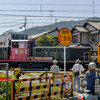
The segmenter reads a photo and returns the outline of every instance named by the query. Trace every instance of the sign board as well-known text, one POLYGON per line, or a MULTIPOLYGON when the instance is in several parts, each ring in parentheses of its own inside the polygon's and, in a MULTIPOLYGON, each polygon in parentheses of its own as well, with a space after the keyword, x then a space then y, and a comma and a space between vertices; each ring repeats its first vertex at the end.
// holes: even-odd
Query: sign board
POLYGON ((67 78, 65 84, 66 82, 65 92, 71 92, 71 87, 72 79, 71 78, 67 78))
POLYGON ((10 80, 10 78, 8 77, 0 77, 0 82, 6 82, 10 80))
POLYGON ((70 30, 66 28, 62 28, 59 32, 58 35, 58 39, 61 45, 65 46, 69 46, 67 45, 71 44, 72 40, 72 34, 70 30))

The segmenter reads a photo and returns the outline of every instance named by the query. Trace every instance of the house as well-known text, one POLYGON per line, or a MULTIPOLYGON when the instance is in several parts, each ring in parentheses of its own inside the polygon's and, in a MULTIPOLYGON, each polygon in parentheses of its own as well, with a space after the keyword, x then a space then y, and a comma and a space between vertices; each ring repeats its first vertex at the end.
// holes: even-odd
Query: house
POLYGON ((88 44, 88 31, 82 26, 74 26, 71 31, 72 33, 73 41, 72 39, 72 44, 77 44, 75 45, 84 44, 88 44))
POLYGON ((98 21, 86 21, 88 22, 84 23, 83 27, 88 30, 89 34, 88 33, 89 44, 94 48, 92 49, 97 50, 97 45, 100 40, 100 22, 98 21))
POLYGON ((89 45, 94 49, 92 50, 97 50, 97 45, 100 40, 100 22, 98 21, 89 21, 85 22, 83 26, 74 26, 71 31, 72 33, 73 39, 72 44, 77 44, 77 45, 81 44, 84 45, 82 44, 89 45))

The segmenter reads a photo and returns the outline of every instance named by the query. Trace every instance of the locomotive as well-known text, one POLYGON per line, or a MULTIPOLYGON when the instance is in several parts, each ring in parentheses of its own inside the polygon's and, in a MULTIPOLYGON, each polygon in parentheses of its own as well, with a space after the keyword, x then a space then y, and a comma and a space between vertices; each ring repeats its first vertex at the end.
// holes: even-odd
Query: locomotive
MULTIPOLYGON (((22 39, 16 40, 12 39, 10 42, 10 47, 0 47, 0 63, 9 63, 9 66, 12 67, 19 67, 19 66, 23 68, 50 68, 52 64, 52 62, 55 58, 58 62, 59 67, 63 69, 64 57, 64 48, 59 46, 60 47, 46 47, 48 46, 40 47, 35 47, 35 40, 22 39)), ((66 59, 67 69, 71 68, 71 67, 75 62, 76 59, 80 59, 82 64, 84 64, 84 65, 88 63, 89 63, 90 57, 90 52, 91 48, 89 47, 84 47, 78 46, 80 47, 66 47, 66 59)))

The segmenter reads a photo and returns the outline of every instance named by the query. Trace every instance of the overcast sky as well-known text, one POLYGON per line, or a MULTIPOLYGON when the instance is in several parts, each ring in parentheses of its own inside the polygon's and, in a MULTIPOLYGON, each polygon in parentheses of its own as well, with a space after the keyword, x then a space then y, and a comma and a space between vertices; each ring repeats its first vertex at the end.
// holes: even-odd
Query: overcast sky
POLYGON ((49 25, 55 23, 55 21, 59 22, 60 21, 79 20, 84 19, 88 17, 100 17, 100 0, 0 0, 0 34, 1 34, 6 31, 10 29, 14 30, 15 31, 20 31, 24 30, 24 28, 20 29, 24 24, 25 22, 25 17, 26 15, 27 23, 27 28, 29 28, 37 26, 49 25))

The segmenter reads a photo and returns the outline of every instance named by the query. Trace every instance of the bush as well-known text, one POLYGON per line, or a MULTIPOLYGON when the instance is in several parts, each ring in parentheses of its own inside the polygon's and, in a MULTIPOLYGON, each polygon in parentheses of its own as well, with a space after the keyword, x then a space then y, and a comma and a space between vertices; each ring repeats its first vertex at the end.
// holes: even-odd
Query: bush
POLYGON ((7 83, 5 82, 0 82, 0 92, 1 96, 0 94, 0 100, 10 100, 11 88, 11 84, 12 83, 8 82, 8 98, 6 94, 7 90, 7 83))

